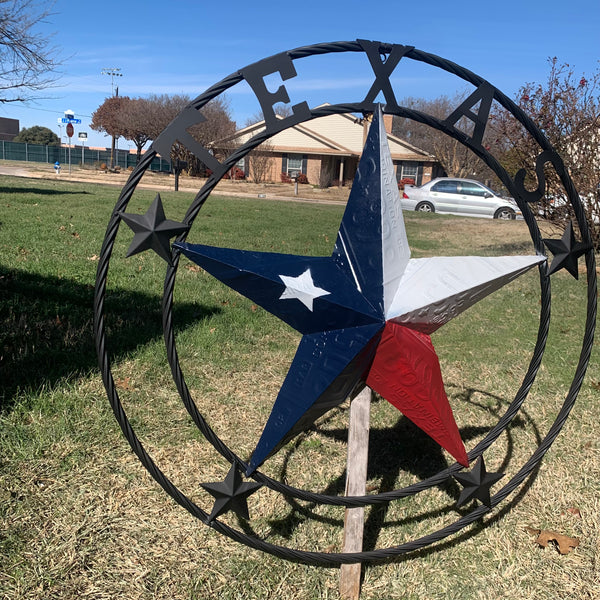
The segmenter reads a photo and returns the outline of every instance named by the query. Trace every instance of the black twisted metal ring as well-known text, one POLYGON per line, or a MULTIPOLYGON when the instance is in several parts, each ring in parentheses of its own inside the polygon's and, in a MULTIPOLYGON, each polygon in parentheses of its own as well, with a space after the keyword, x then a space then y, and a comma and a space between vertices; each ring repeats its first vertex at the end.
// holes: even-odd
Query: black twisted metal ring
MULTIPOLYGON (((101 373, 114 414, 125 436, 144 467, 172 498, 192 514, 223 534, 250 547, 290 560, 319 565, 385 560, 428 546, 456 533, 485 515, 490 509, 481 505, 453 523, 431 534, 397 546, 365 552, 349 553, 326 553, 297 550, 275 545, 232 528, 219 520, 209 520, 208 514, 177 488, 154 462, 137 437, 122 406, 112 375, 106 340, 104 309, 109 264, 121 219, 119 213, 125 210, 137 185, 156 154, 156 150, 149 150, 132 173, 120 196, 111 216, 99 259, 94 306, 94 329, 101 373)), ((535 451, 523 466, 491 499, 491 506, 495 507, 518 487, 530 475, 556 438, 569 415, 580 389, 591 354, 596 316, 596 274, 593 249, 586 252, 587 278, 587 316, 582 349, 572 384, 554 423, 535 451)), ((507 97, 479 76, 445 59, 408 47, 402 47, 403 57, 428 64, 455 75, 477 87, 487 86, 494 99, 515 117, 544 151, 552 153, 554 165, 565 189, 577 220, 582 242, 592 245, 582 205, 573 183, 547 140, 527 115, 507 97)), ((173 293, 180 254, 175 253, 166 273, 163 298, 163 327, 168 359, 175 383, 185 406, 199 430, 221 455, 231 462, 244 463, 212 430, 193 401, 179 363, 173 326, 173 293)), ((550 280, 543 264, 539 269, 541 296, 540 319, 536 344, 525 376, 513 400, 498 422, 468 455, 471 461, 488 449, 517 415, 533 384, 542 361, 550 323, 550 280)), ((519 203, 537 253, 543 253, 544 247, 534 215, 516 187, 515 182, 487 150, 450 124, 424 113, 388 103, 384 112, 412 119, 441 131, 463 143, 492 169, 519 203)), ((352 507, 382 504, 413 495, 439 484, 462 467, 455 464, 420 482, 394 491, 364 496, 345 497, 320 494, 295 488, 257 472, 252 476, 259 482, 286 496, 316 503, 352 507)), ((195 197, 183 221, 191 226, 209 195, 225 172, 249 152, 276 133, 267 128, 240 147, 224 162, 222 171, 212 175, 195 197)), ((365 52, 365 44, 357 41, 328 43, 298 48, 284 53, 290 60, 336 52, 365 52)), ((209 101, 243 80, 250 65, 214 85, 192 102, 189 108, 200 109, 209 101)), ((372 111, 372 102, 362 102, 320 107, 309 111, 300 122, 332 114, 372 111)), ((378 53, 388 55, 397 47, 391 44, 378 44, 378 53)), ((178 241, 186 240, 187 232, 179 236, 178 241)))

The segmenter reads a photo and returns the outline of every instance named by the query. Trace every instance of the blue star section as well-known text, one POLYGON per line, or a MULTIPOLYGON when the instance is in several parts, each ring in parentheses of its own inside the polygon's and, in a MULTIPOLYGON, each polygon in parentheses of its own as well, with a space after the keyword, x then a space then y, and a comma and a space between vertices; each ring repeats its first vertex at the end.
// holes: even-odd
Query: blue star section
POLYGON ((198 245, 177 243, 173 246, 178 248, 189 258, 219 280, 275 315, 303 334, 347 328, 381 322, 383 314, 376 311, 357 289, 355 285, 330 257, 305 257, 273 253, 254 252, 198 245), (304 293, 312 298, 311 308, 289 291, 290 279, 300 280, 299 286, 305 283, 307 289, 304 293), (308 271, 310 275, 303 277, 308 283, 300 279, 308 271), (323 290, 318 292, 310 291, 315 289, 323 290))
POLYGON ((371 325, 305 335, 302 339, 291 366, 277 398, 263 434, 252 456, 247 474, 251 473, 270 456, 296 435, 306 429, 318 418, 345 400, 364 379, 372 361, 384 324, 376 323, 371 325))
MULTIPOLYGON (((379 136, 369 135, 367 139, 356 178, 353 183, 345 214, 340 226, 332 257, 337 265, 346 273, 347 277, 355 282, 355 286, 380 314, 384 315, 383 292, 382 231, 381 206, 373 203, 372 198, 381 198, 381 180, 379 154, 379 136)), ((372 122, 370 133, 377 131, 378 123, 372 122)))

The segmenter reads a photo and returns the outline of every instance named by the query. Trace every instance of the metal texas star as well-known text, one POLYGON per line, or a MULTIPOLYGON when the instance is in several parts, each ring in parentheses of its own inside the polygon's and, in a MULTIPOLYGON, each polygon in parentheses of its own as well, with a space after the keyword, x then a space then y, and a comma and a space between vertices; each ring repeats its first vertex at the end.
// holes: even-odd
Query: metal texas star
POLYGON ((166 219, 160 195, 158 193, 146 213, 142 215, 118 212, 122 219, 134 232, 134 237, 131 243, 126 256, 129 257, 146 250, 152 249, 168 263, 171 264, 171 256, 170 239, 189 229, 189 225, 166 219))
POLYGON ((471 472, 465 473, 455 474, 454 478, 463 485, 463 489, 457 502, 457 506, 461 506, 476 498, 480 500, 487 508, 492 508, 490 490, 491 486, 504 477, 504 473, 488 473, 485 466, 483 456, 480 456, 471 472))
POLYGON ((573 227, 573 223, 570 220, 560 240, 548 239, 543 240, 548 249, 553 253, 554 257, 548 271, 549 275, 563 268, 564 268, 576 279, 578 279, 578 259, 590 249, 589 245, 576 241, 573 227))
POLYGON ((208 518, 209 523, 225 512, 231 510, 246 520, 249 519, 249 515, 247 501, 248 497, 261 487, 261 484, 254 482, 243 482, 236 463, 234 461, 224 481, 218 482, 203 483, 200 485, 216 499, 211 513, 208 518))
POLYGON ((316 419, 367 385, 391 403, 441 445, 462 465, 468 466, 468 458, 444 390, 440 367, 429 334, 476 302, 534 266, 546 260, 545 256, 453 257, 411 259, 396 180, 380 109, 373 119, 332 255, 328 257, 311 257, 247 251, 188 244, 175 244, 185 255, 221 281, 271 312, 304 335, 246 470, 249 475, 294 436, 308 428, 316 419))

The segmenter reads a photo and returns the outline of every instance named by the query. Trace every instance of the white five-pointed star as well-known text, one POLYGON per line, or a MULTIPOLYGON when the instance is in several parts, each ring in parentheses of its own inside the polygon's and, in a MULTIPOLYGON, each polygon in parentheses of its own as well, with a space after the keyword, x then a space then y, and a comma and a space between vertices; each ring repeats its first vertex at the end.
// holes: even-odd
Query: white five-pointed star
POLYGON ((313 309, 313 299, 330 294, 330 292, 315 286, 310 270, 306 268, 306 271, 297 277, 278 275, 286 286, 286 288, 279 299, 299 299, 312 313, 313 309))

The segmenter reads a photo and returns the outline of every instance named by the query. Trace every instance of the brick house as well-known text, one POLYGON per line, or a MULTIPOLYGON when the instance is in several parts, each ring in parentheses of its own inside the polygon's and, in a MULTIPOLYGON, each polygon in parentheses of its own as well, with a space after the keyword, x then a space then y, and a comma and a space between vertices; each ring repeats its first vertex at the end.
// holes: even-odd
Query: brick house
MULTIPOLYGON (((323 187, 349 183, 353 180, 366 137, 369 123, 350 114, 336 114, 315 119, 291 127, 274 135, 266 144, 261 145, 238 163, 238 167, 243 170, 250 181, 281 182, 286 176, 293 178, 301 173, 305 174, 309 183, 323 187)), ((418 186, 436 177, 441 170, 434 156, 413 146, 391 134, 392 115, 384 115, 384 121, 393 162, 395 166, 397 180, 410 177, 418 186)), ((240 145, 264 129, 262 121, 237 131, 233 139, 240 145)))

